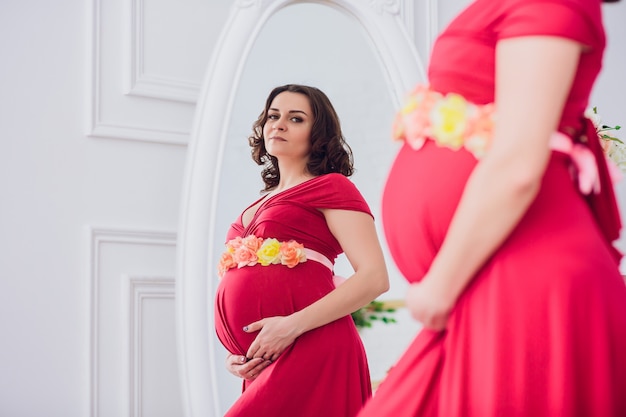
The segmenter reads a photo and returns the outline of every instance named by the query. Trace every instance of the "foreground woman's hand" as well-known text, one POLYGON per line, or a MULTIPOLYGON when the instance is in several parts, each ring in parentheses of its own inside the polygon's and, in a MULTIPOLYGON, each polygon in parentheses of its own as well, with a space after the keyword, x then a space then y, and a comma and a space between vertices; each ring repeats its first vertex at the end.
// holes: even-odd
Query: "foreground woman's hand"
POLYGON ((411 284, 407 292, 406 299, 406 305, 414 319, 422 323, 424 327, 433 330, 442 330, 446 328, 449 315, 453 306, 454 302, 447 297, 445 291, 434 284, 432 279, 425 277, 421 282, 411 284))
POLYGON ((250 380, 254 380, 260 373, 272 363, 271 361, 267 361, 261 358, 255 358, 248 360, 245 356, 229 354, 226 359, 226 369, 232 374, 238 377, 250 380))
POLYGON ((275 361, 285 349, 291 345, 299 335, 293 322, 292 316, 278 316, 266 318, 248 325, 243 330, 249 333, 259 332, 257 336, 249 348, 246 356, 249 358, 262 358, 266 360, 275 361))

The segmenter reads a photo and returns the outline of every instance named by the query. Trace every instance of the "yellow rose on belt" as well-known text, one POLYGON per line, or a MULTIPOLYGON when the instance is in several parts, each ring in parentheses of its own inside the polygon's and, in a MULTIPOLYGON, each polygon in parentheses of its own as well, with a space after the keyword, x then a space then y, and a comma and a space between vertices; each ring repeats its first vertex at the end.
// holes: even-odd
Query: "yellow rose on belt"
POLYGON ((265 240, 257 252, 258 261, 261 265, 266 266, 272 264, 276 264, 280 263, 281 252, 280 250, 281 244, 277 239, 271 238, 265 240))
POLYGON ((466 128, 466 123, 468 116, 468 103, 461 95, 455 94, 448 94, 434 106, 431 112, 431 128, 433 133, 440 145, 448 146, 453 149, 458 149, 462 147, 464 142, 464 135, 466 128))

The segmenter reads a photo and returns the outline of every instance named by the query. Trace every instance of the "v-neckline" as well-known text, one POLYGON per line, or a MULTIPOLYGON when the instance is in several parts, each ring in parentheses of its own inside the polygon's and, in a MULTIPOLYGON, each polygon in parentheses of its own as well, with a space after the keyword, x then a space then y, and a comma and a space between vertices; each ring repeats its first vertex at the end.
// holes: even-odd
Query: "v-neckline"
POLYGON ((270 196, 266 195, 260 198, 253 203, 249 206, 241 213, 240 218, 240 222, 244 230, 247 230, 250 225, 253 224, 259 212, 264 205, 270 200, 281 193, 278 193, 270 196), (244 215, 251 209, 256 206, 256 210, 255 211, 250 218, 250 220, 246 226, 244 223, 244 215))
POLYGON ((240 222, 242 226, 245 233, 249 227, 253 224, 264 206, 270 201, 278 197, 291 190, 293 190, 316 179, 322 176, 316 176, 293 186, 289 188, 283 190, 272 195, 266 195, 260 198, 253 203, 249 206, 241 213, 240 218, 240 222), (248 224, 244 226, 244 221, 243 217, 246 212, 257 205, 256 211, 252 215, 248 224))

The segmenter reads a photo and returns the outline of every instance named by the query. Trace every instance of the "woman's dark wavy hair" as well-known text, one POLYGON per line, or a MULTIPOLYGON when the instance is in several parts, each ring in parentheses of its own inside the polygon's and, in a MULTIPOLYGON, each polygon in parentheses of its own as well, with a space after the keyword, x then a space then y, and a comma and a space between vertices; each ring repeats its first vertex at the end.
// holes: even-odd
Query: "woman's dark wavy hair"
POLYGON ((268 117, 268 110, 276 96, 285 91, 302 94, 308 97, 313 115, 313 123, 311 131, 311 149, 307 166, 307 171, 311 174, 317 176, 330 173, 339 173, 349 177, 354 173, 353 158, 352 150, 346 142, 342 133, 338 116, 328 97, 320 90, 314 87, 295 84, 287 84, 273 89, 267 98, 264 109, 253 126, 253 134, 248 138, 251 149, 252 159, 259 165, 264 165, 261 175, 265 184, 264 191, 269 191, 278 185, 280 178, 280 173, 276 158, 268 153, 264 145, 263 129, 268 117))

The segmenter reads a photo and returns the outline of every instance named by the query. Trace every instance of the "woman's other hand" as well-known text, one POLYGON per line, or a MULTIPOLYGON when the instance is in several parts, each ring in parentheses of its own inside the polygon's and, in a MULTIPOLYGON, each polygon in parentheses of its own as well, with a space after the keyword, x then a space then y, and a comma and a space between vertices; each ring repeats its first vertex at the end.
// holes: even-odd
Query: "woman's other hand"
POLYGON ((226 359, 226 367, 229 372, 235 376, 238 377, 250 380, 254 380, 260 373, 273 362, 265 360, 261 358, 255 358, 248 360, 245 356, 229 354, 226 359))
POLYGON ((297 330, 296 326, 292 323, 292 316, 278 316, 266 318, 250 324, 243 329, 249 333, 259 332, 256 338, 250 346, 246 355, 249 358, 261 358, 267 360, 273 361, 277 360, 281 353, 291 345, 300 334, 297 330))

